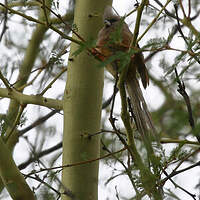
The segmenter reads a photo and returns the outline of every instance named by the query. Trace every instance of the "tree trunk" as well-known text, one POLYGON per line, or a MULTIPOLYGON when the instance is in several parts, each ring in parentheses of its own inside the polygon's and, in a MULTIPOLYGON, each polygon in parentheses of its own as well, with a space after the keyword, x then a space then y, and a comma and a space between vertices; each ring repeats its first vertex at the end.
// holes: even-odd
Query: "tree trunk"
MULTIPOLYGON (((64 97, 64 125, 63 148, 63 165, 75 163, 90 160, 99 157, 100 146, 99 143, 99 137, 95 136, 90 139, 87 137, 81 137, 85 135, 98 132, 100 129, 102 96, 103 86, 103 68, 99 68, 97 62, 85 51, 80 54, 76 57, 73 57, 72 53, 81 47, 73 43, 71 46, 70 58, 74 58, 69 62, 68 69, 67 82, 64 97)), ((98 162, 88 162, 88 164, 83 164, 81 165, 63 169, 62 183, 75 195, 75 199, 88 200, 97 200, 98 196, 98 162)), ((100 1, 88 0, 77 0, 75 10, 74 23, 78 30, 78 34, 87 41, 91 38, 96 38, 98 31, 102 25, 102 15, 105 5, 112 2, 107 0, 100 1)), ((72 199, 66 195, 63 195, 62 200, 72 199)), ((76 35, 72 36, 77 39, 76 35)))

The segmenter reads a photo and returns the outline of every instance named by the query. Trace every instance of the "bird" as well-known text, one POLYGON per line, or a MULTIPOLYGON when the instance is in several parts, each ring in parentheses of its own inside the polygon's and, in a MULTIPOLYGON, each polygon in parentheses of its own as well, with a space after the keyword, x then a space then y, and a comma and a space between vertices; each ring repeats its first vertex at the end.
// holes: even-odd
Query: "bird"
POLYGON ((130 61, 128 61, 128 72, 125 81, 126 89, 128 93, 130 99, 131 105, 133 111, 136 128, 143 138, 153 135, 154 137, 157 133, 154 124, 141 90, 138 79, 138 74, 140 75, 143 87, 146 89, 149 84, 149 78, 147 69, 145 64, 144 57, 140 49, 138 43, 136 47, 131 46, 133 35, 128 26, 125 22, 123 17, 121 17, 113 12, 112 6, 107 6, 104 11, 103 18, 104 26, 100 30, 98 34, 96 45, 97 50, 100 54, 100 60, 106 61, 106 59, 113 58, 111 63, 106 66, 107 70, 116 78, 119 73, 121 69, 120 64, 121 62, 119 58, 122 54, 121 61, 129 51, 131 47, 134 53, 131 55, 129 55, 130 61))

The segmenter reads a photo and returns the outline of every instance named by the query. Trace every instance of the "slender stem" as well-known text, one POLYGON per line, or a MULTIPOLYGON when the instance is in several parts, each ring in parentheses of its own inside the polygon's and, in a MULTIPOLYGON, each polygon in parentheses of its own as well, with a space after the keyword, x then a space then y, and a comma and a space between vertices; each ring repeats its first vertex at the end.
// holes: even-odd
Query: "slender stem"
POLYGON ((137 12, 137 16, 134 30, 133 37, 132 41, 130 46, 136 46, 137 39, 139 32, 140 25, 142 13, 143 13, 143 10, 148 1, 149 0, 143 0, 139 7, 138 6, 137 12))
MULTIPOLYGON (((37 73, 32 79, 33 80, 31 80, 27 83, 23 85, 20 87, 16 88, 18 92, 19 91, 24 91, 22 90, 30 85, 32 85, 39 75, 40 75, 44 68, 40 68, 37 73)), ((19 81, 21 80, 17 80, 14 84, 11 85, 13 85, 19 81)))
POLYGON ((185 19, 187 17, 183 6, 182 4, 182 0, 179 0, 179 2, 182 12, 184 16, 185 19))
POLYGON ((38 95, 43 96, 46 91, 50 88, 52 88, 50 87, 54 84, 52 83, 56 83, 55 82, 63 73, 67 71, 67 68, 64 68, 61 72, 57 74, 57 75, 46 87, 46 88, 38 95))
POLYGON ((192 141, 186 140, 172 139, 171 138, 169 139, 165 138, 167 139, 161 139, 160 143, 161 142, 163 144, 173 143, 182 144, 195 145, 199 145, 199 142, 192 141))
POLYGON ((0 78, 8 90, 11 91, 12 89, 9 84, 8 80, 4 77, 1 71, 0 72, 0 78))
POLYGON ((101 157, 89 160, 84 161, 71 164, 68 164, 60 166, 49 168, 41 169, 37 171, 31 172, 28 174, 26 175, 30 175, 43 172, 43 171, 47 171, 52 170, 65 168, 77 166, 92 163, 90 162, 95 162, 102 159, 112 156, 114 154, 120 153, 121 152, 127 149, 125 148, 123 148, 119 150, 118 151, 107 154, 101 157))
POLYGON ((191 12, 191 0, 188 0, 188 18, 190 18, 191 12))
POLYGON ((23 17, 24 18, 25 18, 30 21, 40 24, 45 25, 45 23, 30 16, 26 15, 11 8, 10 8, 7 6, 1 3, 0 2, 0 6, 1 6, 7 9, 12 13, 23 17))
POLYGON ((188 155, 180 161, 174 169, 173 171, 175 171, 187 160, 192 156, 193 156, 197 153, 200 152, 200 148, 197 148, 196 150, 188 155))
POLYGON ((45 1, 46 0, 42 0, 42 4, 43 6, 42 7, 44 11, 44 14, 47 26, 49 26, 49 22, 46 8, 45 1))
POLYGON ((163 11, 164 10, 165 10, 167 6, 171 1, 172 0, 168 0, 164 6, 162 8, 157 15, 153 20, 148 26, 146 29, 138 39, 137 42, 139 42, 149 30, 155 23, 163 11))
MULTIPOLYGON (((45 8, 52 13, 66 25, 72 32, 73 33, 82 41, 84 42, 85 41, 74 29, 70 26, 68 26, 70 25, 66 23, 59 14, 57 14, 50 8, 46 5, 44 4, 45 8)), ((39 0, 36 1, 40 2, 42 4, 44 3, 42 2, 39 0)))
POLYGON ((190 166, 178 171, 173 171, 173 172, 161 181, 164 183, 171 178, 179 174, 189 170, 195 167, 200 166, 200 161, 198 161, 198 162, 190 166))
POLYGON ((184 19, 180 19, 180 20, 184 25, 188 27, 191 32, 198 38, 200 34, 198 30, 193 26, 190 19, 186 17, 184 19))
POLYGON ((24 110, 26 106, 26 104, 21 104, 23 105, 20 105, 19 111, 16 118, 14 123, 11 129, 5 136, 5 141, 8 141, 14 131, 19 124, 20 123, 20 119, 24 110))
MULTIPOLYGON (((46 23, 42 21, 36 19, 30 16, 24 14, 8 7, 1 3, 0 2, 0 6, 1 6, 9 10, 11 13, 21 16, 26 19, 33 22, 46 26, 46 23)), ((50 23, 48 27, 56 32, 62 37, 71 41, 78 44, 82 44, 82 42, 71 37, 65 34, 58 29, 54 26, 51 24, 50 23)))

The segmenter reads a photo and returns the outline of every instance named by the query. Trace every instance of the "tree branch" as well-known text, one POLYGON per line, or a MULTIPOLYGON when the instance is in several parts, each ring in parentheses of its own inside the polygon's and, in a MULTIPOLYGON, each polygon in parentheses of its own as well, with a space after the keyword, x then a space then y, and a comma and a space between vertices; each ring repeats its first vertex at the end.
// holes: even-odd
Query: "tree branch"
POLYGON ((9 150, 3 141, 1 137, 0 138, 0 176, 5 186, 9 193, 13 200, 14 199, 27 200, 27 199, 31 200, 35 200, 34 194, 33 193, 27 184, 25 180, 21 174, 12 158, 11 152, 9 150))
POLYGON ((42 106, 50 108, 53 108, 57 110, 61 110, 63 109, 62 100, 58 100, 50 98, 46 98, 38 95, 29 95, 23 94, 13 89, 14 90, 10 91, 9 90, 4 88, 0 88, 0 96, 3 97, 13 99, 20 103, 21 104, 33 104, 42 106))

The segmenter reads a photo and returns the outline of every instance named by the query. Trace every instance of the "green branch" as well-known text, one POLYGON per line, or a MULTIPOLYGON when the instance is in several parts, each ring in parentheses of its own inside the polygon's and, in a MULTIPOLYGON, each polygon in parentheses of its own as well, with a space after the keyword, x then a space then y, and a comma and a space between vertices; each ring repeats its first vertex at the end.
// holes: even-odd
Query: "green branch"
POLYGON ((137 150, 135 143, 133 134, 133 130, 130 123, 130 116, 128 112, 127 105, 126 95, 125 84, 120 75, 119 83, 118 85, 120 93, 122 105, 121 117, 123 122, 126 129, 127 136, 128 140, 129 151, 133 160, 134 160, 135 165, 138 169, 140 171, 140 175, 142 184, 145 191, 148 196, 153 196, 156 198, 154 199, 160 200, 162 199, 160 193, 158 188, 157 190, 157 182, 156 177, 148 168, 143 162, 141 157, 137 150))
POLYGON ((191 32, 198 38, 200 37, 200 32, 192 25, 191 21, 188 17, 184 17, 186 18, 180 20, 184 25, 188 27, 191 32))
MULTIPOLYGON (((119 79, 118 86, 120 93, 122 107, 121 112, 121 117, 125 127, 127 135, 129 150, 131 156, 134 161, 135 165, 139 171, 142 185, 146 193, 149 197, 153 196, 155 200, 160 200, 162 199, 161 194, 158 188, 157 183, 157 177, 151 171, 144 163, 140 155, 137 150, 134 139, 133 128, 132 130, 130 116, 128 110, 127 99, 126 95, 125 82, 127 76, 129 65, 127 65, 123 70, 120 75, 119 79)), ((136 46, 137 38, 138 36, 141 19, 142 14, 144 7, 147 3, 147 0, 143 0, 139 7, 138 6, 135 28, 129 51, 130 51, 132 46, 136 46)))
POLYGON ((62 100, 58 100, 50 98, 46 98, 38 95, 26 95, 16 91, 17 90, 12 89, 12 91, 8 91, 10 90, 4 88, 0 88, 0 96, 2 97, 9 98, 15 100, 20 104, 22 105, 25 104, 31 104, 38 105, 50 108, 53 108, 57 110, 62 110, 63 106, 63 104, 62 100))
POLYGON ((35 200, 34 194, 33 193, 25 181, 24 177, 21 174, 14 161, 13 161, 11 153, 3 141, 1 137, 0 138, 0 177, 2 180, 7 190, 12 198, 12 199, 19 200, 27 200, 27 199, 31 200, 35 200))
POLYGON ((0 78, 6 87, 9 91, 12 90, 7 79, 3 76, 2 72, 0 70, 0 78))
POLYGON ((24 14, 13 9, 8 7, 5 5, 1 3, 0 2, 0 6, 1 6, 7 9, 12 13, 20 16, 28 20, 29 21, 35 22, 35 23, 43 25, 51 29, 60 35, 61 37, 71 41, 77 44, 81 44, 81 41, 75 39, 65 34, 61 31, 51 24, 48 24, 47 26, 46 22, 36 19, 30 16, 24 14))
MULTIPOLYGON (((36 1, 15 1, 17 2, 13 1, 11 2, 9 2, 8 5, 9 8, 18 7, 30 7, 35 6, 39 7, 41 5, 36 1)), ((1 8, 0 6, 0 10, 4 11, 4 10, 8 9, 4 7, 1 8)))
POLYGON ((26 104, 24 105, 25 104, 21 105, 20 104, 19 113, 18 111, 17 116, 13 124, 11 129, 9 131, 5 137, 4 141, 7 142, 10 137, 20 123, 20 120, 23 112, 26 106, 26 104))
POLYGON ((168 0, 164 6, 162 8, 157 15, 153 20, 148 26, 146 29, 138 39, 137 42, 139 42, 142 38, 149 30, 155 23, 159 17, 160 15, 163 11, 164 10, 165 10, 167 6, 171 1, 172 0, 168 0))
POLYGON ((146 4, 147 6, 148 0, 143 0, 137 10, 137 14, 135 26, 133 35, 132 44, 129 46, 136 46, 137 37, 138 37, 140 25, 142 13, 143 13, 143 10, 145 6, 146 4))
POLYGON ((59 73, 55 76, 55 77, 46 87, 40 94, 40 96, 44 95, 44 94, 47 90, 51 88, 51 87, 62 74, 67 71, 67 68, 65 68, 59 73))
POLYGON ((28 20, 39 24, 46 25, 45 22, 43 22, 32 17, 24 14, 13 9, 8 7, 9 6, 3 5, 5 4, 0 3, 0 6, 4 7, 4 8, 9 10, 11 13, 15 14, 27 19, 28 20))
POLYGON ((164 139, 165 138, 161 139, 160 143, 161 142, 163 144, 167 144, 172 143, 181 144, 194 145, 198 145, 199 146, 200 145, 199 142, 187 140, 182 140, 176 139, 166 138, 164 139))

